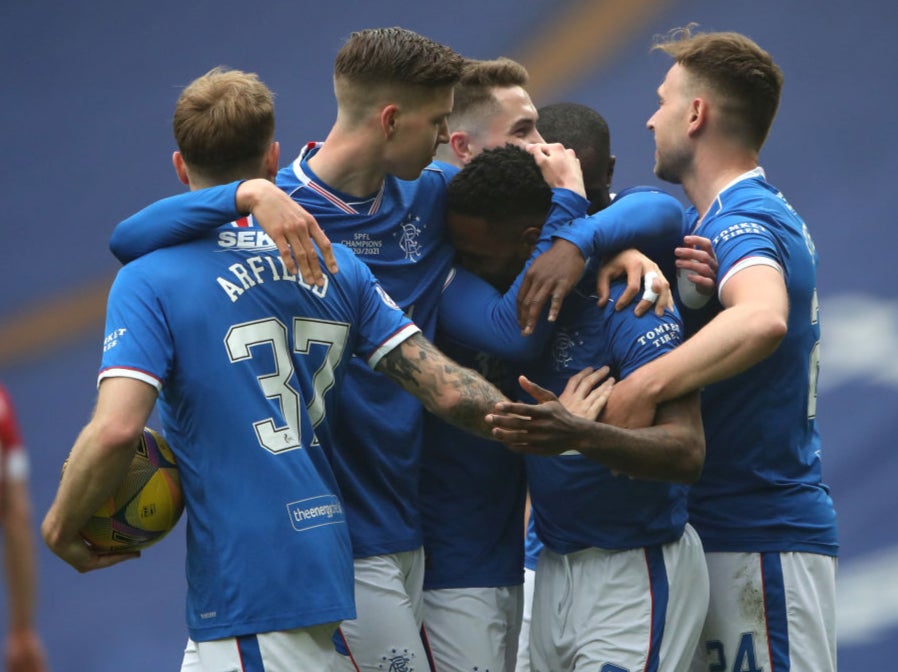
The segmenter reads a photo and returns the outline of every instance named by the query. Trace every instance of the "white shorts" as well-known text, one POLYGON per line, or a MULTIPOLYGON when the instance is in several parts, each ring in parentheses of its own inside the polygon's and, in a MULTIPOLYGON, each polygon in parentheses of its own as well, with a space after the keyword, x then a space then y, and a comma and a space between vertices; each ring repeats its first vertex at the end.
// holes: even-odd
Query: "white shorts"
POLYGON ((356 619, 343 621, 338 632, 348 655, 338 655, 335 670, 367 672, 383 672, 387 670, 411 670, 427 672, 431 655, 423 638, 422 623, 422 601, 424 566, 423 547, 411 551, 395 554, 356 559, 354 563, 355 585, 356 619))
POLYGON ((523 603, 523 589, 521 585, 503 587, 483 587, 425 590, 424 595, 424 622, 436 669, 442 672, 469 672, 474 669, 492 672, 514 672, 523 603))
POLYGON ((210 641, 198 642, 188 639, 180 672, 290 672, 296 670, 328 670, 336 658, 332 638, 338 624, 332 623, 294 630, 270 632, 210 641))
POLYGON ((523 594, 524 598, 520 633, 518 643, 518 651, 515 672, 530 672, 530 659, 529 648, 533 598, 535 583, 535 571, 525 567, 524 572, 523 594))
POLYGON ((531 668, 536 672, 656 670, 660 672, 682 672, 690 667, 708 607, 708 578, 701 541, 689 525, 679 540, 663 546, 619 551, 591 548, 565 555, 543 549, 537 566, 530 639, 531 668))
POLYGON ((693 667, 693 671, 724 670, 789 670, 793 672, 836 672, 835 590, 836 558, 812 553, 715 553, 706 553, 711 588, 710 606, 693 667))

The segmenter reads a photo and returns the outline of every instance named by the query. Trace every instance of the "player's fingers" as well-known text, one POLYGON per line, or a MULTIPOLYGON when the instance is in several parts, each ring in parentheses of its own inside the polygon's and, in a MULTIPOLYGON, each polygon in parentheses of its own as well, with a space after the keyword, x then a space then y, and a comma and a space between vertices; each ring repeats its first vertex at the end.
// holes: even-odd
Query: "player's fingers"
POLYGON ((295 275, 299 270, 294 259, 292 248, 285 238, 280 238, 276 244, 281 258, 288 272, 295 275))
POLYGON ((663 316, 666 309, 672 309, 674 304, 670 283, 660 276, 655 281, 656 290, 658 297, 655 303, 655 314, 660 317, 663 316))
POLYGON ((525 430, 532 421, 529 413, 536 407, 524 404, 503 404, 501 408, 497 406, 497 412, 486 416, 486 420, 488 424, 510 430, 525 430))
POLYGON ((549 311, 547 320, 550 322, 555 322, 562 308, 566 292, 559 288, 558 288, 551 293, 551 298, 549 311))
MULTIPOLYGON (((640 282, 634 284, 629 281, 629 275, 627 287, 626 287, 619 297, 617 302, 615 305, 615 310, 618 311, 630 304, 635 296, 641 291, 640 282)), ((646 301, 639 301, 641 302, 637 305, 636 314, 640 315, 647 310, 651 303, 646 301), (640 309, 643 303, 645 306, 640 313, 640 309)))
POLYGON ((310 228, 310 234, 315 244, 318 248, 324 260, 326 266, 329 271, 334 274, 339 271, 338 265, 336 261, 331 241, 317 223, 317 220, 310 228))
POLYGON ((609 366, 603 366, 589 372, 583 376, 582 381, 583 386, 593 390, 600 382, 607 377, 610 371, 609 366))
POLYGON ((524 301, 524 326, 522 332, 525 336, 532 333, 536 323, 549 297, 549 293, 547 289, 543 287, 538 287, 531 291, 529 295, 524 301))
POLYGON ((527 324, 527 311, 526 307, 528 298, 533 286, 533 276, 529 269, 523 279, 516 298, 516 305, 518 322, 522 332, 527 324))
POLYGON ((319 286, 323 284, 323 275, 321 270, 317 253, 315 247, 312 242, 308 229, 304 229, 300 232, 292 235, 289 240, 295 258, 302 278, 306 283, 319 286))
POLYGON ((519 383, 522 389, 533 397, 539 403, 558 400, 557 399, 556 395, 550 391, 529 380, 523 375, 519 377, 519 383))
POLYGON ((610 297, 610 284, 612 277, 610 271, 602 267, 598 275, 596 288, 598 300, 597 305, 600 307, 604 307, 607 303, 610 297))
POLYGON ((578 392, 582 389, 589 386, 588 379, 596 371, 591 367, 586 367, 573 375, 569 378, 565 388, 565 392, 578 392))

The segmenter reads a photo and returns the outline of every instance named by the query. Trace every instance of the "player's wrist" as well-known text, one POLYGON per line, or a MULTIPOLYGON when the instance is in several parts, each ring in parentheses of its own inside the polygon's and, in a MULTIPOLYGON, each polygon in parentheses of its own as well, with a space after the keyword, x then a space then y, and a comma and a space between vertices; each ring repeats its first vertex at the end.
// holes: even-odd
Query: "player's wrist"
POLYGON ((235 196, 235 205, 239 213, 243 215, 251 214, 260 203, 264 197, 267 189, 273 188, 278 189, 275 185, 267 179, 261 178, 256 178, 242 181, 237 188, 235 196))

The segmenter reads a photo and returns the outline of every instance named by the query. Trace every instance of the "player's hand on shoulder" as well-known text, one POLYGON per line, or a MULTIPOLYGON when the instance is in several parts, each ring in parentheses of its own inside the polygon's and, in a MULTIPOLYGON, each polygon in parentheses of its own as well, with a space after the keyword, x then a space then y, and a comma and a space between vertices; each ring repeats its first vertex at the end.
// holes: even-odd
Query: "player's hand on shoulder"
POLYGON ((553 188, 565 188, 577 193, 585 198, 586 194, 580 162, 574 151, 565 147, 559 143, 535 143, 527 146, 527 150, 534 158, 542 173, 544 180, 553 188))
POLYGON ((666 309, 672 309, 674 305, 670 284, 658 265, 651 259, 635 249, 626 249, 602 264, 598 274, 597 285, 598 305, 604 308, 610 297, 610 286, 612 281, 620 277, 626 277, 627 286, 618 299, 614 309, 618 311, 628 306, 637 295, 641 296, 633 312, 639 317, 654 306, 654 313, 660 317, 666 309))
POLYGON ((251 213, 256 221, 274 242, 288 270, 292 273, 299 273, 306 283, 316 285, 323 285, 323 276, 315 246, 320 250, 328 270, 335 274, 338 269, 333 253, 331 242, 320 227, 316 219, 288 195, 269 180, 258 178, 243 182, 238 188, 236 198, 238 211, 251 213))

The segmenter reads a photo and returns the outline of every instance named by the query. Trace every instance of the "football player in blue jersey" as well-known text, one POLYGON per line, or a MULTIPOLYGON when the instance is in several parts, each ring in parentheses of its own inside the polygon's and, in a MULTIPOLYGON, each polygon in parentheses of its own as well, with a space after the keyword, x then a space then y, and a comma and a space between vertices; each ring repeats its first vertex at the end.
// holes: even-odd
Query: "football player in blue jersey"
MULTIPOLYGON (((610 130, 606 121, 598 112, 584 105, 567 102, 561 102, 540 107, 538 111, 538 130, 548 142, 559 143, 573 150, 580 161, 586 198, 589 202, 587 213, 591 214, 603 209, 611 203, 612 197, 610 191, 616 158, 611 152, 610 130)), ((529 650, 529 634, 536 565, 543 546, 536 533, 534 522, 528 508, 525 543, 524 572, 524 602, 515 672, 530 672, 529 650)))
MULTIPOLYGON (((110 566, 140 553, 100 553, 81 540, 78 530, 118 486, 128 469, 139 436, 157 400, 160 419, 176 456, 188 512, 187 617, 190 638, 182 670, 251 669, 255 670, 328 669, 334 664, 333 634, 340 621, 355 617, 352 552, 345 505, 331 466, 335 426, 355 420, 352 416, 340 418, 333 388, 341 389, 352 358, 386 376, 420 400, 430 410, 483 435, 489 432, 483 416, 502 394, 483 379, 447 359, 424 338, 351 251, 338 244, 331 249, 341 272, 323 275, 322 284, 307 283, 289 271, 268 236, 253 235, 252 223, 244 218, 189 243, 158 250, 123 267, 110 292, 97 403, 93 417, 76 440, 55 499, 42 524, 43 539, 54 552, 81 572, 110 566)), ((172 159, 179 178, 194 190, 243 178, 273 178, 279 165, 271 91, 252 74, 215 69, 187 86, 177 102, 173 124, 178 147, 172 159)))
MULTIPOLYGON (((686 522, 686 484, 698 478, 705 453, 697 392, 664 404, 651 428, 623 430, 567 415, 571 424, 597 425, 600 436, 589 448, 560 435, 553 445, 525 456, 536 530, 546 546, 538 563, 530 639, 531 668, 542 672, 579 669, 641 669, 682 670, 692 659, 707 608, 707 574, 699 538, 686 522)), ((520 250, 532 242, 549 206, 529 195, 549 191, 532 156, 518 148, 508 147, 483 152, 455 177, 449 187, 448 226, 461 263, 499 285, 514 278, 527 258, 520 250)), ((570 378, 588 367, 609 366, 615 378, 623 378, 645 363, 679 344, 683 328, 675 311, 638 317, 630 311, 617 311, 613 307, 625 284, 614 283, 611 302, 604 308, 597 307, 595 265, 566 299, 545 355, 524 366, 533 380, 561 396, 570 378)), ((541 407, 509 406, 519 422, 537 421, 541 407)), ((543 402, 555 396, 522 378, 525 390, 543 402)), ((496 430, 515 450, 530 452, 511 436, 496 430)))
MULTIPOLYGON (((446 672, 467 672, 475 667, 499 672, 513 669, 522 612, 522 526, 525 486, 523 459, 494 441, 464 435, 429 413, 425 418, 421 467, 420 499, 425 556, 423 605, 424 620, 436 667, 446 672)), ((525 88, 529 77, 523 65, 506 58, 491 60, 468 60, 454 92, 454 106, 448 120, 449 139, 437 152, 438 159, 460 168, 485 149, 511 143, 522 145, 544 142, 536 129, 537 110, 525 88)), ((448 338, 438 328, 435 344, 454 359, 473 368, 504 390, 517 390, 509 363, 485 353, 473 351, 448 338)))
POLYGON ((703 388, 703 415, 709 451, 704 473, 690 494, 690 518, 703 540, 711 579, 711 603, 695 670, 806 669, 824 672, 836 671, 835 586, 838 545, 835 509, 822 475, 821 443, 816 418, 816 387, 820 334, 816 277, 817 253, 808 227, 778 189, 768 183, 758 157, 779 105, 784 75, 768 53, 747 37, 734 33, 692 33, 688 28, 656 46, 675 60, 658 90, 659 108, 646 123, 656 142, 655 173, 663 179, 680 184, 694 207, 686 212, 690 233, 710 240, 719 266, 717 295, 706 297, 680 279, 678 290, 691 336, 683 348, 661 359, 620 392, 618 409, 630 408, 629 417, 648 416, 654 404, 689 390, 703 388))
MULTIPOLYGON (((675 60, 658 89, 659 108, 647 122, 656 142, 655 173, 663 179, 681 184, 693 207, 687 213, 687 247, 701 238, 709 240, 719 268, 716 295, 705 296, 681 277, 676 291, 690 338, 683 345, 642 368, 616 386, 604 414, 610 422, 641 427, 655 414, 657 404, 689 390, 702 389, 702 411, 708 454, 702 477, 690 490, 689 515, 704 544, 711 583, 710 606, 694 670, 836 669, 835 586, 838 546, 835 508, 821 474, 821 444, 815 415, 820 331, 816 283, 817 254, 808 227, 779 191, 767 182, 758 160, 779 104, 784 75, 767 52, 738 33, 693 33, 689 27, 656 46, 675 60)), ((685 246, 677 255, 693 254, 685 246)))

